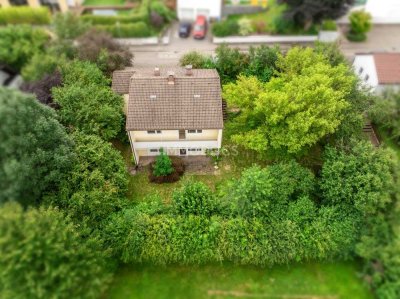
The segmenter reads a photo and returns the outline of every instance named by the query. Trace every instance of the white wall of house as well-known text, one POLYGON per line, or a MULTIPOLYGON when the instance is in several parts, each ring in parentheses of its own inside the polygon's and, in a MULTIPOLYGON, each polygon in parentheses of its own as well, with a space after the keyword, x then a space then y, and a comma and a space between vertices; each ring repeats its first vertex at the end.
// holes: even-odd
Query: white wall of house
POLYGON ((222 0, 177 0, 177 14, 179 20, 183 20, 194 21, 198 15, 203 15, 210 19, 210 18, 215 19, 220 19, 222 14, 222 0))
POLYGON ((354 71, 359 77, 366 85, 375 89, 378 85, 379 84, 373 55, 356 55, 355 59, 353 63, 353 67, 354 71))
POLYGON ((365 6, 365 10, 371 14, 373 23, 378 24, 400 24, 400 0, 368 0, 365 6))
POLYGON ((179 130, 160 130, 160 133, 152 133, 150 134, 146 131, 129 131, 129 135, 132 148, 137 164, 140 160, 140 157, 147 156, 155 156, 159 154, 159 149, 162 148, 169 155, 189 156, 198 155, 205 155, 207 149, 217 149, 221 148, 222 138, 222 129, 207 129, 200 132, 190 133, 186 130, 186 139, 179 139, 179 130), (181 150, 185 150, 183 154, 181 150))

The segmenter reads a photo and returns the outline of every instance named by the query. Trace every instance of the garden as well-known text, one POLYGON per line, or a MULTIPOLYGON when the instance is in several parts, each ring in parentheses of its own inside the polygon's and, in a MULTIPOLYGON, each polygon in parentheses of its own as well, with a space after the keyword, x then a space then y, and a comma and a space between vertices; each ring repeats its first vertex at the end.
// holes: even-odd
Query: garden
POLYGON ((104 32, 96 32, 79 17, 66 15, 56 17, 50 32, 40 27, 17 25, 0 28, 0 59, 23 74, 25 82, 21 91, 0 88, 0 166, 0 291, 3 298, 138 298, 165 290, 173 299, 189 293, 195 298, 204 298, 204 293, 217 298, 271 294, 275 295, 332 296, 339 298, 397 298, 400 291, 398 221, 398 155, 386 145, 375 149, 361 131, 366 113, 394 145, 398 143, 398 94, 383 95, 384 101, 375 100, 368 90, 364 89, 336 45, 318 43, 312 48, 295 47, 284 53, 277 47, 252 47, 248 54, 222 44, 216 51, 216 58, 192 51, 181 58, 181 64, 201 68, 214 68, 218 71, 229 113, 224 126, 223 150, 217 160, 218 172, 208 174, 181 173, 171 157, 163 154, 144 171, 132 176, 126 171, 132 162, 124 127, 123 98, 112 91, 110 81, 112 71, 132 65, 133 55, 104 32), (176 171, 179 177, 169 178, 176 171))

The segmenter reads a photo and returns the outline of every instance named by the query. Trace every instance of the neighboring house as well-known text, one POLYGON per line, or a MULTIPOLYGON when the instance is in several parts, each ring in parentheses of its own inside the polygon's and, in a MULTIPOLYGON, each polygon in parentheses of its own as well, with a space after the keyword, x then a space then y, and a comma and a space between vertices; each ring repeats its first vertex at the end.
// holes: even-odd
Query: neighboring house
POLYGON ((391 88, 396 90, 400 88, 400 53, 374 53, 370 54, 357 54, 353 63, 353 67, 356 74, 369 86, 373 88, 377 93, 381 93, 384 89, 391 88))
POLYGON ((17 89, 21 86, 22 82, 22 78, 21 77, 18 73, 7 66, 3 64, 0 64, 0 86, 4 86, 17 89))
POLYGON ((198 15, 202 15, 209 19, 217 20, 221 19, 222 15, 222 10, 223 0, 177 0, 177 15, 179 20, 184 21, 194 21, 198 15))
POLYGON ((220 79, 216 70, 208 69, 192 69, 189 65, 187 68, 167 69, 134 69, 130 68, 113 73, 112 87, 114 91, 124 96, 127 108, 126 123, 126 128, 136 163, 139 163, 141 157, 158 155, 161 148, 169 155, 185 156, 192 155, 205 155, 207 149, 221 149, 223 118, 220 79))
POLYGON ((19 6, 23 5, 32 7, 36 7, 45 6, 49 7, 51 11, 58 11, 65 12, 71 7, 79 6, 81 2, 81 0, 0 0, 0 7, 19 6))

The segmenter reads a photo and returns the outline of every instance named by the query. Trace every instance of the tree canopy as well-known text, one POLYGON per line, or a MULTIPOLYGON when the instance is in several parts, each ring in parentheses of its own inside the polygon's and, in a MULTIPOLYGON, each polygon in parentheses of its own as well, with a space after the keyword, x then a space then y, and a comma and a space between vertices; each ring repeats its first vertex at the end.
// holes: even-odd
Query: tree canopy
POLYGON ((102 250, 100 240, 89 236, 82 238, 79 231, 65 215, 57 209, 49 208, 30 209, 25 212, 17 203, 0 205, 0 291, 2 299, 27 298, 35 299, 50 298, 90 298, 94 299, 99 297, 104 291, 110 278, 110 274, 107 269, 107 251, 102 250))
POLYGON ((231 137, 237 143, 261 153, 272 153, 298 155, 317 143, 321 138, 335 132, 343 120, 345 111, 349 104, 346 100, 350 93, 355 81, 354 75, 350 74, 347 66, 340 64, 336 66, 331 66, 325 57, 311 49, 293 48, 284 56, 280 54, 276 64, 278 71, 277 76, 273 78, 266 84, 260 83, 257 79, 250 77, 240 77, 236 83, 230 83, 224 86, 223 95, 228 103, 240 109, 240 115, 235 121, 240 131, 231 137))
POLYGON ((36 203, 44 193, 56 190, 59 183, 64 177, 66 172, 70 169, 73 158, 72 143, 63 126, 58 122, 55 112, 51 109, 39 103, 33 96, 25 95, 19 92, 0 88, 0 117, 1 121, 0 132, 0 202, 15 200, 27 205, 36 203))

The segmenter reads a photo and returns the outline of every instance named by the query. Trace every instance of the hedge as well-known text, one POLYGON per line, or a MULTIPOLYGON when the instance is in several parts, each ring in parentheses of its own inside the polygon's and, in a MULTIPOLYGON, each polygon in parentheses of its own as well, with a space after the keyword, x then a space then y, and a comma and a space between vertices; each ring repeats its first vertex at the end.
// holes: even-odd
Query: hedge
POLYGON ((95 26, 97 28, 108 32, 115 38, 136 38, 149 37, 153 34, 151 30, 147 24, 143 22, 136 22, 138 23, 128 24, 103 25, 99 25, 95 26))
POLYGON ((213 35, 217 37, 221 37, 237 35, 239 34, 239 25, 237 20, 231 20, 227 19, 229 20, 219 22, 214 24, 212 27, 212 31, 213 35))
POLYGON ((15 24, 24 24, 41 25, 45 25, 50 23, 51 19, 50 13, 47 7, 32 8, 27 6, 22 6, 18 7, 9 7, 0 9, 0 25, 15 24))

